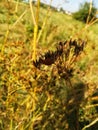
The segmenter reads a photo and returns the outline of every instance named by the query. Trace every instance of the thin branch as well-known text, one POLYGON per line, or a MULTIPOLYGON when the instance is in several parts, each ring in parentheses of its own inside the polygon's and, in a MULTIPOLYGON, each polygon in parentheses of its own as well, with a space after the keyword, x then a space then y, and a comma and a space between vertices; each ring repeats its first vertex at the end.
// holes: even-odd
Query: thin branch
POLYGON ((34 26, 36 26, 36 22, 33 9, 32 4, 32 0, 30 0, 29 3, 30 4, 30 8, 33 20, 34 26))
POLYGON ((39 33, 38 35, 37 42, 38 43, 44 29, 48 19, 49 15, 52 2, 52 0, 51 0, 49 5, 50 5, 47 10, 46 16, 45 17, 43 21, 42 28, 39 33))
POLYGON ((87 23, 88 25, 90 16, 92 9, 92 0, 90 0, 90 5, 89 12, 86 23, 87 23))
POLYGON ((17 20, 13 25, 11 28, 13 28, 21 19, 25 14, 27 11, 26 9, 17 20))
POLYGON ((95 119, 95 120, 90 123, 90 124, 85 126, 82 130, 87 130, 85 129, 89 128, 95 124, 98 123, 98 118, 95 119))

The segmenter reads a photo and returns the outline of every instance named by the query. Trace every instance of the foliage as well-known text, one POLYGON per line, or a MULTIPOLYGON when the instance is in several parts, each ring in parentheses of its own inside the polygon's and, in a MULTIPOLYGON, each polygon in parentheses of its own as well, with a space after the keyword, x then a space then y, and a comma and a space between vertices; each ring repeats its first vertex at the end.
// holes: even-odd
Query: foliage
POLYGON ((92 18, 96 19, 96 15, 95 15, 97 10, 94 6, 94 4, 92 4, 91 12, 89 12, 90 10, 90 3, 86 2, 85 3, 81 5, 79 10, 73 14, 73 16, 75 19, 86 23, 87 21, 88 16, 89 17, 89 21, 93 20, 92 19, 92 18), (90 14, 89 15, 89 13, 90 13, 90 14))
MULTIPOLYGON (((98 94, 97 90, 98 86, 98 80, 97 75, 98 71, 98 48, 97 43, 98 39, 97 32, 98 28, 97 24, 90 27, 89 29, 85 30, 85 24, 75 20, 70 16, 65 15, 65 14, 43 8, 40 7, 39 21, 37 24, 37 31, 38 31, 36 40, 38 43, 36 47, 36 61, 33 61, 32 56, 33 49, 32 51, 33 42, 34 30, 35 25, 33 25, 32 20, 30 9, 27 3, 23 3, 9 2, 0 2, 0 6, 6 11, 0 14, 6 16, 6 23, 0 24, 1 29, 0 36, 4 36, 0 40, 0 130, 13 130, 11 129, 20 130, 47 130, 51 129, 62 130, 79 130, 93 129, 97 130, 98 112, 98 94), (12 24, 8 24, 10 20, 12 20, 12 24), (85 42, 86 40, 88 43, 85 47, 85 42), (52 64, 46 63, 50 60, 52 64), (29 42, 25 41, 29 39, 29 42)), ((34 13, 36 12, 37 6, 38 5, 34 6, 34 13)))
POLYGON ((60 57, 59 56, 55 62, 55 65, 47 66, 47 69, 46 67, 42 65, 40 69, 34 67, 33 64, 31 57, 30 48, 26 44, 21 42, 13 43, 5 43, 4 54, 0 53, 0 60, 1 58, 0 67, 1 65, 0 74, 1 74, 0 81, 1 96, 0 99, 0 105, 1 111, 0 109, 1 116, 0 120, 1 124, 0 128, 1 130, 6 129, 42 129, 74 129, 76 130, 78 126, 76 124, 80 125, 79 124, 79 120, 77 116, 76 115, 78 114, 80 105, 82 101, 85 89, 85 85, 80 81, 78 81, 74 82, 74 77, 73 73, 74 69, 74 65, 77 59, 82 52, 83 51, 83 47, 85 42, 83 41, 73 40, 75 41, 69 40, 71 41, 66 41, 63 45, 63 51, 60 57), (79 96, 78 99, 75 95, 79 96), (6 121, 4 121, 5 119, 6 117, 6 121), (70 80, 73 79, 73 81, 70 80), (75 122, 72 121, 77 121, 75 122))
POLYGON ((32 37, 34 27, 32 26, 34 25, 28 24, 27 23, 26 30, 28 38, 32 37))

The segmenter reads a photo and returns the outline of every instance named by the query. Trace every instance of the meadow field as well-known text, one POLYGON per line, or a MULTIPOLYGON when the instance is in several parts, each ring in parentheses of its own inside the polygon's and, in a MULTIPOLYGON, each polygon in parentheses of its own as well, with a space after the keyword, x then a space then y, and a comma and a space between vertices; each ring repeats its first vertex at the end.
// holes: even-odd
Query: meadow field
POLYGON ((0 3, 0 130, 98 130, 98 22, 83 23, 74 19, 72 15, 68 15, 60 11, 59 12, 50 7, 45 5, 43 6, 38 3, 38 5, 32 4, 32 8, 29 3, 14 1, 1 0, 0 3))

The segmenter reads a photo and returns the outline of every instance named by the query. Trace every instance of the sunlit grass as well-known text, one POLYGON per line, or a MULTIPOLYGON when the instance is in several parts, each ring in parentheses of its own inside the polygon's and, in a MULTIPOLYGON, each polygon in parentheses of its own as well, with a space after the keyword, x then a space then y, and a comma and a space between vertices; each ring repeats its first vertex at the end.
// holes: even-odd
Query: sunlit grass
MULTIPOLYGON (((4 129, 13 130, 11 129, 20 130, 33 130, 37 129, 41 130, 56 129, 62 129, 66 130, 70 127, 70 130, 76 129, 74 128, 74 121, 76 121, 75 123, 78 123, 78 118, 85 124, 85 120, 90 121, 97 118, 98 112, 97 114, 98 105, 98 101, 95 105, 91 102, 98 99, 98 96, 92 96, 98 88, 98 80, 97 76, 98 66, 98 30, 98 24, 95 24, 85 29, 86 25, 80 22, 73 19, 72 16, 69 16, 60 12, 53 11, 50 7, 44 8, 38 7, 40 10, 37 15, 39 15, 39 19, 35 25, 32 18, 30 6, 23 3, 14 3, 0 2, 0 18, 4 18, 0 21, 1 33, 0 35, 4 35, 0 39, 0 103, 0 130, 6 130, 4 129), (55 51, 59 41, 64 41, 77 38, 78 39, 82 39, 87 42, 87 44, 84 51, 78 59, 74 61, 74 65, 68 67, 69 70, 72 66, 75 70, 72 78, 67 79, 59 77, 66 74, 63 69, 71 62, 71 59, 74 59, 73 52, 74 49, 71 50, 68 61, 65 65, 59 63, 63 56, 58 60, 57 64, 60 68, 61 75, 59 75, 55 64, 47 67, 43 65, 42 68, 45 70, 40 70, 33 66, 33 60, 39 60, 39 57, 44 55, 44 53, 50 50, 55 51), (75 113, 75 117, 73 112, 77 107, 80 113, 75 113), (83 86, 87 86, 86 88, 83 86)), ((37 8, 37 5, 36 8, 33 4, 34 13, 35 15, 37 8)), ((64 47, 65 51, 69 48, 65 48, 64 47)), ((65 62, 67 58, 63 60, 65 62)))

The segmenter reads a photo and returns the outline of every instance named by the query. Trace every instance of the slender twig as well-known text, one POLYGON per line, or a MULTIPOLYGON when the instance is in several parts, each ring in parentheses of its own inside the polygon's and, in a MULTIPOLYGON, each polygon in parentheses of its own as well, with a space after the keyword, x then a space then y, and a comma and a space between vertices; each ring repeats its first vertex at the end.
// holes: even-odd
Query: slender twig
POLYGON ((90 0, 90 6, 88 15, 86 23, 88 24, 89 22, 90 16, 92 9, 92 0, 90 0))
POLYGON ((34 25, 36 25, 36 22, 33 9, 32 2, 32 0, 29 1, 31 12, 34 25))
POLYGON ((82 130, 87 130, 85 129, 89 128, 95 124, 98 123, 98 118, 95 119, 95 120, 90 123, 90 124, 85 126, 82 130))
POLYGON ((25 10, 17 20, 12 26, 11 28, 12 28, 22 19, 25 14, 26 14, 27 10, 25 10))
POLYGON ((19 0, 17 0, 16 6, 15 9, 15 13, 19 12, 18 11, 19 0))
POLYGON ((42 28, 39 33, 38 35, 37 42, 38 43, 42 34, 43 31, 47 22, 49 16, 51 4, 52 2, 52 0, 51 0, 49 5, 50 5, 47 10, 47 12, 45 17, 43 21, 42 28))
POLYGON ((36 58, 36 51, 37 41, 38 27, 39 18, 39 14, 40 10, 39 12, 40 6, 40 0, 37 0, 37 7, 36 16, 35 18, 34 12, 32 6, 32 0, 30 0, 30 7, 33 20, 34 26, 34 32, 33 45, 33 53, 32 57, 35 62, 36 58))

